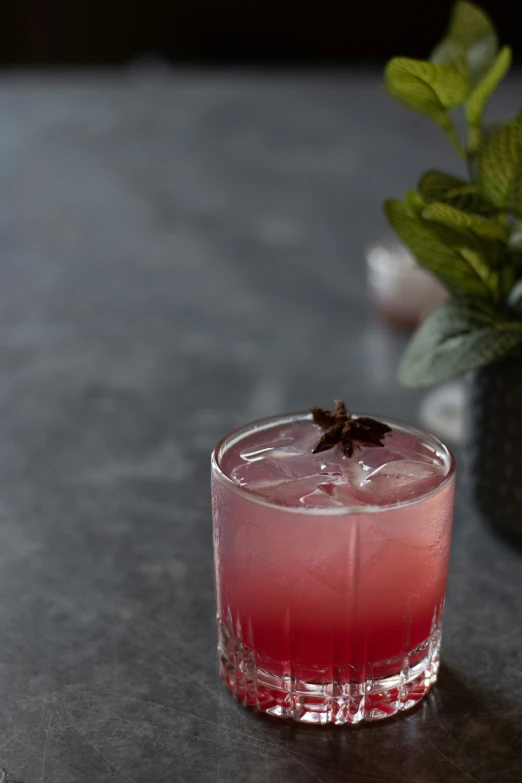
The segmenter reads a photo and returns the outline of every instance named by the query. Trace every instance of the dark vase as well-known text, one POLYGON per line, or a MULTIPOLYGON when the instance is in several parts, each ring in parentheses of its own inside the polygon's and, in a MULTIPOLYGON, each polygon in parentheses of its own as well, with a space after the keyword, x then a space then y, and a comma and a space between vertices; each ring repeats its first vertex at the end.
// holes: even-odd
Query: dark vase
POLYGON ((493 363, 470 374, 467 379, 467 388, 464 430, 464 446, 462 460, 466 487, 477 512, 499 533, 517 545, 522 547, 522 356, 516 356, 493 363))

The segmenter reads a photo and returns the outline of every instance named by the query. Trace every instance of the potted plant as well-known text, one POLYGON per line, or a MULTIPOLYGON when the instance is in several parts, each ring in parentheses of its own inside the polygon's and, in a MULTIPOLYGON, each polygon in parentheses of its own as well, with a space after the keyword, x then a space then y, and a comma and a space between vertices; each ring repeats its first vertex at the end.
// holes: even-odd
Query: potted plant
POLYGON ((497 33, 484 11, 466 0, 459 0, 454 8, 447 33, 428 61, 399 57, 391 60, 385 70, 385 83, 389 93, 409 108, 428 117, 444 131, 463 162, 464 176, 429 169, 403 200, 386 200, 384 207, 389 222, 418 262, 442 282, 450 295, 421 325, 409 343, 398 374, 403 385, 419 387, 441 382, 462 373, 468 373, 466 417, 465 470, 474 502, 490 521, 521 541, 522 537, 522 319, 522 111, 505 124, 490 126, 483 120, 487 102, 510 67, 512 56, 509 46, 499 47, 497 33))

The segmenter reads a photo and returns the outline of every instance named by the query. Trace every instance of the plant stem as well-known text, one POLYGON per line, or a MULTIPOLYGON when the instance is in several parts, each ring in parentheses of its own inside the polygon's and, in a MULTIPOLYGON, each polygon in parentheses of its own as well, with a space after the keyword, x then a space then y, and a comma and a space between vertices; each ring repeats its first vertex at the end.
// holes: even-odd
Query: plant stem
POLYGON ((450 118, 449 123, 447 130, 450 139, 455 149, 459 156, 465 160, 467 159, 467 153, 463 148, 455 128, 450 118))
POLYGON ((475 171, 476 167, 475 162, 475 157, 468 154, 466 158, 466 163, 468 176, 471 183, 475 183, 476 178, 475 171))
POLYGON ((481 142, 481 130, 480 126, 469 126, 468 143, 468 154, 472 157, 476 157, 480 148, 481 142))

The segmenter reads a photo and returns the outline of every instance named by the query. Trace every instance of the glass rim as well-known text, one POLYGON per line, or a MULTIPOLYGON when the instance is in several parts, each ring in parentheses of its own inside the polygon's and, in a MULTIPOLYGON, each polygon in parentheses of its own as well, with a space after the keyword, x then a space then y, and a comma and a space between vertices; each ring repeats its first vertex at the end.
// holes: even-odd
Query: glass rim
MULTIPOLYGON (((447 473, 440 484, 416 497, 401 501, 379 505, 354 505, 323 507, 299 507, 280 504, 239 485, 223 471, 220 463, 225 447, 229 448, 240 439, 253 431, 267 429, 277 423, 312 420, 312 413, 305 411, 275 415, 261 418, 247 423, 231 431, 218 442, 211 454, 211 470, 230 489, 239 496, 266 507, 280 511, 310 516, 323 516, 373 514, 399 509, 419 503, 439 493, 451 483, 455 475, 456 461, 452 451, 436 436, 424 429, 393 418, 379 417, 380 421, 429 441, 436 447, 436 451, 442 454, 448 467, 447 473)), ((354 413, 355 418, 370 415, 365 413, 354 413)))

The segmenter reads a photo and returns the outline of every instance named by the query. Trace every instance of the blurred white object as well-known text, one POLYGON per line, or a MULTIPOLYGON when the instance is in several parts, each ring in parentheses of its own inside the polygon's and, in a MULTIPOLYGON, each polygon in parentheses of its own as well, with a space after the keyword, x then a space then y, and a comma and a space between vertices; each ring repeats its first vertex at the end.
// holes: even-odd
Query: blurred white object
POLYGON ((445 384, 428 393, 420 405, 419 418, 424 427, 435 434, 443 441, 447 441, 454 446, 458 445, 462 442, 463 432, 463 413, 465 402, 464 382, 454 381, 445 384))
POLYGON ((383 319, 392 324, 412 331, 446 296, 444 288, 433 276, 419 266, 407 248, 395 239, 390 238, 370 246, 366 252, 369 287, 372 300, 383 319))

